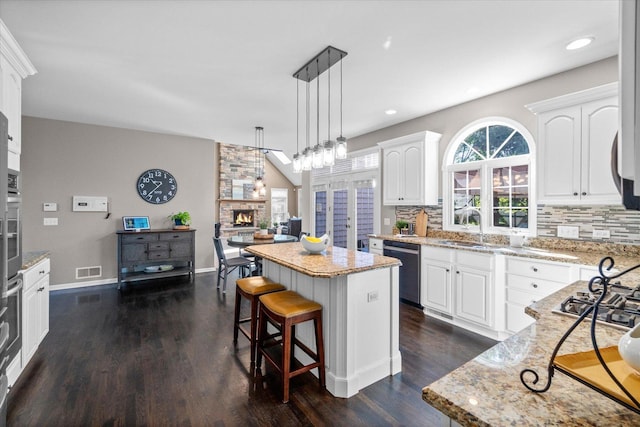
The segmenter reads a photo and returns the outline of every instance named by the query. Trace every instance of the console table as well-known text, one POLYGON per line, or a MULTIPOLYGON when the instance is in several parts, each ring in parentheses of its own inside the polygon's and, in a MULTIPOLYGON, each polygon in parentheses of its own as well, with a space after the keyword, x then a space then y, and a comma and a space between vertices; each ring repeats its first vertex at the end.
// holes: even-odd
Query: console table
POLYGON ((117 250, 118 268, 118 289, 127 282, 176 276, 188 274, 193 282, 195 275, 195 229, 180 230, 164 229, 157 230, 144 230, 137 232, 121 230, 117 232, 118 240, 117 250))

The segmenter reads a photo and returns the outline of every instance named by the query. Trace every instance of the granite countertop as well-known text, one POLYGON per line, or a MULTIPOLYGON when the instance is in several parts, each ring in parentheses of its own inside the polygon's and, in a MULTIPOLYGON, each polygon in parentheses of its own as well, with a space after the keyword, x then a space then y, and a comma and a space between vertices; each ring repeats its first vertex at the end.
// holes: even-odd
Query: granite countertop
POLYGON ((320 254, 311 254, 304 249, 300 242, 288 243, 257 245, 248 246, 245 250, 253 254, 312 277, 327 278, 381 268, 385 268, 401 265, 400 261, 396 258, 355 251, 333 246, 320 254))
POLYGON ((640 245, 630 245, 610 244, 566 239, 544 238, 531 239, 530 244, 522 248, 511 248, 506 241, 506 237, 496 237, 482 248, 479 243, 475 246, 458 246, 450 242, 460 241, 471 242, 467 233, 457 233, 438 231, 433 231, 429 237, 386 235, 369 235, 376 238, 430 246, 479 252, 489 252, 511 256, 522 257, 593 266, 597 266, 601 259, 606 256, 611 256, 615 259, 616 267, 620 269, 632 267, 637 264, 640 257, 640 245))
POLYGON ((50 256, 50 251, 40 250, 42 251, 34 251, 26 252, 22 254, 22 265, 21 270, 25 270, 33 266, 38 263, 42 260, 50 256))
MULTIPOLYGON (((595 425, 620 426, 640 426, 640 415, 607 398, 561 373, 557 372, 548 391, 544 393, 534 393, 526 389, 520 380, 520 372, 527 367, 534 370, 540 375, 539 388, 543 387, 547 379, 547 367, 554 347, 575 319, 551 312, 565 297, 579 290, 587 290, 588 283, 580 280, 527 308, 527 312, 537 319, 536 323, 490 349, 466 364, 437 381, 422 389, 423 400, 462 425, 497 426, 547 426, 552 425, 575 426, 595 425)), ((560 349, 559 355, 592 350, 589 332, 590 322, 583 322, 570 336, 560 349)), ((624 331, 604 325, 597 328, 597 341, 600 348, 615 346, 624 331)), ((625 277, 623 282, 637 282, 640 278, 640 272, 636 270, 625 277)))

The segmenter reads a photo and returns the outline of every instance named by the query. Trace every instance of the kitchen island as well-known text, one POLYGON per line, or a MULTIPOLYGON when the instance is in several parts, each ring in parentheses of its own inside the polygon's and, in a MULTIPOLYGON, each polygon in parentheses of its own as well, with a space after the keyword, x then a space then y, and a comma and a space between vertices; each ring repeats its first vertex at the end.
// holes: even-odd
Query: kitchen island
MULTIPOLYGON (((263 275, 322 305, 326 372, 326 389, 335 396, 347 398, 356 394, 361 389, 381 379, 401 372, 401 357, 399 349, 399 299, 398 270, 400 263, 398 259, 335 247, 331 247, 319 254, 311 254, 304 250, 300 242, 271 245, 256 245, 248 247, 247 251, 263 259, 263 275)), ((295 335, 315 350, 312 324, 300 324, 295 335)), ((310 363, 305 354, 296 352, 296 357, 305 363, 310 363)))
MULTIPOLYGON (((544 393, 534 393, 526 389, 520 380, 520 372, 527 368, 535 370, 541 377, 536 388, 542 388, 547 380, 547 368, 553 349, 563 334, 574 322, 574 318, 552 312, 567 296, 588 288, 588 282, 578 281, 528 307, 526 312, 538 321, 534 324, 495 346, 466 364, 437 381, 425 387, 422 392, 424 400, 442 413, 443 425, 453 425, 494 426, 531 426, 552 425, 575 426, 636 426, 640 425, 640 415, 605 397, 561 373, 556 371, 550 389, 544 393)), ((584 321, 570 336, 560 349, 559 355, 592 350, 589 332, 590 322, 584 321)), ((597 327, 597 340, 600 348, 617 345, 619 339, 624 332, 607 325, 597 327)), ((637 282, 640 278, 640 274, 630 274, 624 279, 637 282)))

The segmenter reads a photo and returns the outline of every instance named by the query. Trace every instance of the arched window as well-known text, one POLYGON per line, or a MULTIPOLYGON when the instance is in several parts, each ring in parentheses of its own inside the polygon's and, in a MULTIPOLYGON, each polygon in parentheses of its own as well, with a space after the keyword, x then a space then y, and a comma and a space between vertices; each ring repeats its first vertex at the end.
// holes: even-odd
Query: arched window
POLYGON ((452 139, 444 158, 443 175, 443 226, 445 230, 467 231, 468 230, 479 231, 481 224, 484 233, 508 234, 516 229, 527 235, 535 235, 536 228, 535 193, 535 156, 533 138, 521 124, 506 118, 487 118, 469 124, 452 139))

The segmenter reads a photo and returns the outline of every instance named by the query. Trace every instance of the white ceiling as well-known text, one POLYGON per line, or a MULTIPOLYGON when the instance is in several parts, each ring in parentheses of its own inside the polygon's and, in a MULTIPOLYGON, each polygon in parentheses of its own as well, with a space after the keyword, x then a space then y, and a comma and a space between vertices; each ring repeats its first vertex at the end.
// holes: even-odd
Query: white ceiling
MULTIPOLYGON (((211 139, 226 143, 254 145, 254 125, 265 127, 265 146, 281 148, 290 156, 296 151, 296 81, 291 75, 329 44, 349 53, 343 62, 344 100, 343 135, 353 137, 617 54, 618 46, 618 0, 566 0, 324 1, 41 1, 1 0, 0 16, 39 72, 24 82, 23 115, 211 139), (568 52, 563 48, 570 39, 587 35, 595 37, 595 42, 584 50, 568 52), (393 116, 384 115, 384 111, 392 108, 399 112, 393 116)), ((332 139, 338 135, 338 67, 332 67, 332 139)), ((326 139, 326 76, 321 76, 321 139, 326 139)), ((304 121, 301 121, 300 146, 304 145, 304 121)), ((316 126, 313 120, 311 144, 315 144, 316 126)))

